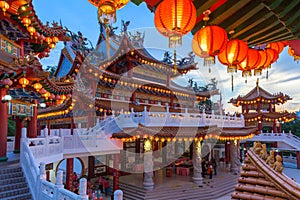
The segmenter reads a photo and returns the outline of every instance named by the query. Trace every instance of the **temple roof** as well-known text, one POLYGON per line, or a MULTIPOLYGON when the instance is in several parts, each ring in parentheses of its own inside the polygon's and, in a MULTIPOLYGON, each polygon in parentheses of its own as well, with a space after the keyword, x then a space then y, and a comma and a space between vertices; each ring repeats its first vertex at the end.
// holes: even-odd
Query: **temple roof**
POLYGON ((289 96, 280 92, 281 93, 272 94, 260 87, 257 82, 256 87, 255 87, 248 93, 246 95, 242 96, 239 95, 238 97, 234 99, 235 98, 230 99, 229 103, 231 103, 237 106, 241 105, 246 104, 250 101, 261 101, 270 100, 270 102, 267 101, 266 103, 270 103, 275 104, 282 103, 282 104, 286 102, 287 100, 291 100, 292 98, 289 96))
POLYGON ((286 111, 284 112, 274 112, 268 113, 270 112, 251 113, 243 113, 244 118, 247 119, 251 119, 259 117, 263 118, 276 119, 282 118, 287 119, 293 119, 297 117, 295 113, 290 113, 286 111))
POLYGON ((4 35, 9 39, 13 41, 20 41, 24 42, 24 52, 27 54, 31 52, 39 53, 43 51, 48 48, 47 42, 40 42, 47 37, 51 37, 55 36, 62 40, 66 40, 65 33, 66 35, 66 29, 63 28, 61 23, 53 22, 50 26, 49 22, 43 24, 38 17, 36 13, 33 5, 31 0, 24 1, 12 0, 7 1, 10 5, 9 9, 5 12, 5 16, 2 11, 0 14, 0 34, 4 35), (27 28, 21 21, 23 17, 29 18, 31 22, 30 26, 33 26, 38 34, 39 35, 31 35, 27 29, 27 28))
POLYGON ((300 185, 293 180, 283 174, 276 171, 270 166, 258 155, 250 148, 247 153, 247 157, 245 159, 245 163, 242 168, 238 182, 234 192, 232 194, 232 199, 246 200, 250 199, 257 200, 285 200, 287 199, 292 200, 296 200, 300 199, 300 185))

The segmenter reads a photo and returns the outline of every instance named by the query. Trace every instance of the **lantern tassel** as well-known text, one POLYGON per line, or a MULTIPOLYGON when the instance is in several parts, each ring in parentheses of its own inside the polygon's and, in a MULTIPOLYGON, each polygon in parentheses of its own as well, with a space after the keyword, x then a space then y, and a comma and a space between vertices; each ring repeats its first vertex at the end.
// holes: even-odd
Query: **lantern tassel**
POLYGON ((266 78, 268 81, 268 68, 266 74, 266 78))
POLYGON ((211 73, 211 68, 209 66, 209 73, 211 73))
POLYGON ((215 65, 215 57, 213 56, 207 56, 209 57, 205 57, 204 60, 204 66, 209 66, 207 67, 215 65))
POLYGON ((232 93, 234 91, 233 78, 233 73, 231 77, 232 89, 232 93))

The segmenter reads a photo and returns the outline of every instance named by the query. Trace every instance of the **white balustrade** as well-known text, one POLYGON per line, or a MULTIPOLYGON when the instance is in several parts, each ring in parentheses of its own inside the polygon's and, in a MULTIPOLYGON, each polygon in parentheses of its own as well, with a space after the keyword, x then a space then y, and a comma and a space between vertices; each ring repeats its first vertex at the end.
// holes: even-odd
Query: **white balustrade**
POLYGON ((15 137, 13 136, 9 136, 11 137, 7 137, 7 152, 10 152, 14 151, 15 139, 15 137))
POLYGON ((253 141, 270 142, 282 142, 286 144, 287 144, 293 148, 297 150, 300 150, 300 138, 290 133, 272 133, 274 132, 268 133, 263 133, 263 132, 258 135, 256 135, 252 138, 251 139, 247 139, 247 141, 253 141))
MULTIPOLYGON (((39 168, 37 164, 37 159, 33 156, 32 150, 34 146, 29 146, 29 144, 43 147, 45 150, 38 150, 44 154, 47 145, 56 144, 62 144, 61 139, 56 137, 52 138, 36 138, 32 139, 26 138, 26 132, 27 132, 26 128, 23 128, 22 131, 21 145, 20 162, 22 169, 28 183, 32 196, 34 200, 41 200, 39 199, 48 200, 55 200, 59 199, 72 200, 88 200, 88 196, 82 194, 78 195, 63 188, 62 177, 62 171, 58 172, 57 182, 56 184, 46 181, 45 170, 45 163, 41 163, 39 168)), ((86 183, 84 186, 81 185, 80 187, 86 187, 86 183)))

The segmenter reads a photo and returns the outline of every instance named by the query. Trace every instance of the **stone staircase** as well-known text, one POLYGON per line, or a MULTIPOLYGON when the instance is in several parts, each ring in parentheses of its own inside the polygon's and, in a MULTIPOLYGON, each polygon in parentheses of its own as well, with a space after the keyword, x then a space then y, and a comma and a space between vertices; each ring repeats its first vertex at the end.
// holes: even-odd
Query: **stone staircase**
POLYGON ((204 178, 203 182, 203 187, 199 187, 191 182, 184 182, 181 184, 176 184, 172 186, 168 185, 169 186, 163 186, 156 187, 151 191, 147 191, 140 187, 135 186, 128 183, 120 183, 120 188, 124 193, 124 200, 168 200, 172 199, 181 200, 215 200, 233 192, 237 183, 238 175, 233 175, 229 173, 223 173, 211 179, 204 178))
POLYGON ((30 190, 26 181, 19 163, 12 165, 9 166, 5 165, 0 165, 0 199, 3 200, 31 200, 32 198, 30 191, 30 190))

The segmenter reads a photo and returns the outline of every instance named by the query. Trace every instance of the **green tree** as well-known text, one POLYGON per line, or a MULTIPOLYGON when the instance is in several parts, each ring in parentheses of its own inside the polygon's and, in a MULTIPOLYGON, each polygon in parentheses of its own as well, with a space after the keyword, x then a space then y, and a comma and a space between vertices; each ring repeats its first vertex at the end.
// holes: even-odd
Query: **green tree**
POLYGON ((57 66, 48 66, 44 69, 49 72, 50 72, 49 78, 50 77, 51 79, 54 74, 57 68, 57 66))
POLYGON ((14 120, 10 120, 9 118, 8 123, 8 136, 14 136, 15 134, 15 121, 14 120))
POLYGON ((300 120, 298 119, 297 119, 293 120, 293 121, 282 124, 282 129, 286 132, 292 131, 291 132, 299 137, 300 137, 300 120))

